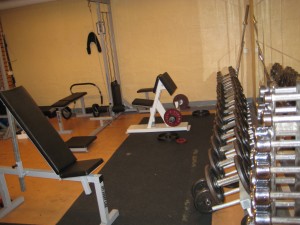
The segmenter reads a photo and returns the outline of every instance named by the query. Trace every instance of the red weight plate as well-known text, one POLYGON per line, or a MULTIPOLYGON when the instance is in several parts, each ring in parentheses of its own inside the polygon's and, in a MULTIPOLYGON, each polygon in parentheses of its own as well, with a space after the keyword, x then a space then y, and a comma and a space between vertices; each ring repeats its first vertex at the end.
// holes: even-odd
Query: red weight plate
POLYGON ((187 97, 188 96, 186 96, 182 94, 179 94, 175 96, 173 100, 174 106, 176 101, 177 103, 178 101, 178 105, 179 109, 184 110, 182 109, 187 109, 189 106, 189 101, 187 97))
POLYGON ((164 116, 164 120, 167 125, 173 127, 177 126, 181 123, 182 119, 182 115, 181 114, 178 110, 174 109, 169 109, 165 112, 164 116))
POLYGON ((178 144, 183 144, 187 142, 187 139, 183 138, 177 138, 176 141, 178 144))

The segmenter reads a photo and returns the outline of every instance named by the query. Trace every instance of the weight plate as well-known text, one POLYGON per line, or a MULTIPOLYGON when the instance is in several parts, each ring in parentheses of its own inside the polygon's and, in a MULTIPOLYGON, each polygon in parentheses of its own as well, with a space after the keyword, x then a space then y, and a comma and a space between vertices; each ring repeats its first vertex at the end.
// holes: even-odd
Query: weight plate
POLYGON ((197 193, 198 192, 203 191, 201 190, 206 189, 208 188, 206 180, 203 178, 202 178, 198 180, 192 185, 191 193, 192 193, 193 198, 195 198, 197 193))
POLYGON ((101 110, 99 105, 97 104, 93 104, 92 107, 92 112, 94 117, 99 117, 100 116, 100 112, 101 110))
POLYGON ((210 148, 208 151, 208 155, 209 161, 211 167, 214 171, 219 177, 224 177, 225 173, 224 169, 221 167, 217 166, 217 165, 219 161, 217 154, 210 148))
POLYGON ((214 211, 212 210, 213 202, 212 197, 210 191, 207 189, 202 189, 202 191, 198 192, 194 200, 194 205, 197 210, 201 213, 211 213, 214 211))
POLYGON ((177 138, 176 141, 178 144, 183 144, 187 142, 187 139, 185 138, 177 138))
POLYGON ((238 139, 236 139, 233 143, 236 154, 242 157, 246 156, 246 153, 245 153, 243 148, 241 144, 240 146, 238 139))
POLYGON ((182 119, 182 115, 181 114, 178 110, 174 109, 169 109, 165 112, 164 116, 164 120, 167 125, 173 127, 177 126, 181 123, 182 119))
POLYGON ((205 117, 211 114, 210 113, 208 110, 196 110, 192 112, 192 116, 197 117, 205 117))
POLYGON ((67 118, 67 120, 71 118, 72 114, 72 112, 70 108, 68 107, 66 107, 63 109, 62 109, 61 113, 62 111, 62 115, 66 120, 67 118))
POLYGON ((249 169, 249 165, 247 165, 241 156, 237 155, 234 158, 234 160, 237 172, 239 176, 241 182, 243 186, 246 191, 246 192, 250 194, 250 180, 249 169))
POLYGON ((176 108, 178 107, 178 108, 182 110, 185 109, 189 108, 189 101, 187 97, 188 96, 186 96, 182 94, 179 94, 175 96, 173 100, 173 102, 176 108))
POLYGON ((159 134, 157 138, 159 141, 170 142, 175 140, 179 138, 179 137, 178 133, 174 132, 167 132, 159 134))
POLYGON ((213 150, 217 156, 219 160, 223 160, 227 158, 226 157, 224 153, 220 151, 219 150, 218 144, 219 145, 221 144, 215 143, 219 141, 215 138, 215 135, 212 135, 211 138, 211 145, 213 150))
POLYGON ((207 182, 208 188, 211 194, 213 201, 217 204, 223 203, 224 201, 224 192, 223 188, 216 185, 217 176, 216 178, 216 176, 211 169, 209 165, 206 165, 205 170, 205 178, 207 182))

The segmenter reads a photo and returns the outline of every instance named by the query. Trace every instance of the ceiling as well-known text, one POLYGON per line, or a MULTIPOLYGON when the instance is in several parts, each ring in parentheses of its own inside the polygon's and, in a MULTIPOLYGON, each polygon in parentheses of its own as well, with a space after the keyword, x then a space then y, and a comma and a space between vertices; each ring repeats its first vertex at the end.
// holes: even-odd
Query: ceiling
POLYGON ((2 10, 14 8, 25 6, 29 5, 43 3, 43 2, 56 1, 54 0, 0 0, 0 10, 2 10))

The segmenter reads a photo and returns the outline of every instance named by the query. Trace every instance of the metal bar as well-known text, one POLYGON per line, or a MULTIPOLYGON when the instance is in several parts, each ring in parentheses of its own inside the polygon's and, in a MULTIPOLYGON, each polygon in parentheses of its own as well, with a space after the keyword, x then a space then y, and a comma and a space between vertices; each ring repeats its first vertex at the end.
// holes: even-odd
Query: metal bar
POLYGON ((212 210, 215 211, 229 207, 236 205, 240 203, 240 200, 239 199, 226 203, 218 205, 212 207, 212 210))
POLYGON ((249 5, 246 5, 245 15, 244 17, 243 26, 242 37, 241 42, 240 49, 237 62, 236 70, 236 74, 238 77, 240 66, 241 60, 245 42, 244 39, 245 35, 246 27, 248 23, 247 21, 248 19, 249 9, 249 5))
POLYGON ((234 175, 229 177, 225 177, 221 179, 216 181, 217 185, 219 186, 223 186, 231 184, 236 182, 240 179, 239 178, 238 174, 236 174, 234 175))
POLYGON ((228 191, 224 193, 224 196, 226 196, 237 193, 240 191, 240 188, 235 188, 233 189, 228 191))
POLYGON ((271 217, 271 224, 300 224, 300 218, 294 217, 271 217))
POLYGON ((102 22, 103 24, 103 19, 101 15, 101 11, 100 4, 101 3, 97 2, 97 14, 98 20, 97 24, 98 34, 100 37, 100 41, 103 57, 104 66, 106 77, 106 83, 108 90, 109 100, 109 104, 111 105, 113 104, 113 100, 111 86, 110 82, 111 80, 111 74, 109 70, 109 62, 107 58, 107 49, 105 43, 105 35, 102 31, 102 30, 100 26, 102 22))

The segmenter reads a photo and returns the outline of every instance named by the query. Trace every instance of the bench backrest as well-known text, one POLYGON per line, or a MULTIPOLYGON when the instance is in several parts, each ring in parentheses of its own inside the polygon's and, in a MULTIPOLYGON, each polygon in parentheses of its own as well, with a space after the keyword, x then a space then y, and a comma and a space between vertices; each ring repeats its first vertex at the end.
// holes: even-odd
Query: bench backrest
POLYGON ((174 95, 172 94, 176 91, 177 87, 176 85, 170 76, 167 72, 164 73, 157 76, 154 88, 154 93, 155 93, 157 88, 158 82, 159 81, 161 81, 164 86, 170 95, 174 95))
POLYGON ((40 152, 55 172, 57 175, 66 168, 77 161, 76 157, 75 157, 71 151, 67 146, 58 133, 43 114, 33 99, 23 86, 21 86, 16 88, 5 91, 0 91, 0 98, 19 124, 21 126, 40 152))

